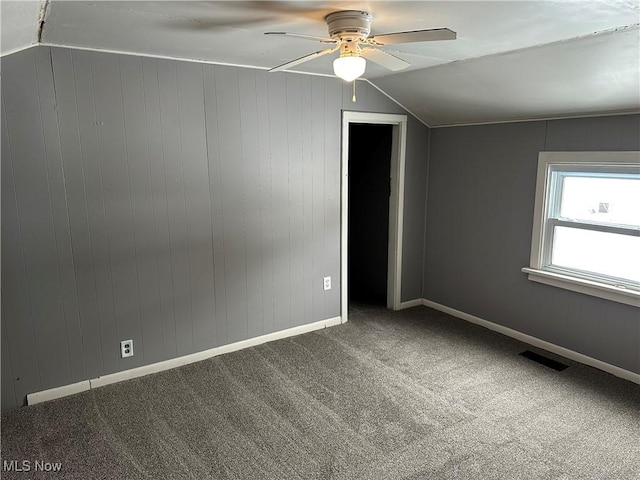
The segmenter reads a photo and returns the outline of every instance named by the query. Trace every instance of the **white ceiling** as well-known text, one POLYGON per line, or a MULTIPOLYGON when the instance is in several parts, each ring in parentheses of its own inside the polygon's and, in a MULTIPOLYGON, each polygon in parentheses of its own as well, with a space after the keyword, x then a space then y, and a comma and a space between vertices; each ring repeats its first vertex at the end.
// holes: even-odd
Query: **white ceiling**
POLYGON ((38 22, 41 6, 41 1, 8 1, 0 0, 0 54, 4 55, 20 50, 37 43, 38 22))
MULTIPOLYGON (((405 2, 399 1, 358 2, 182 1, 130 2, 50 0, 41 37, 41 43, 268 68, 323 48, 322 44, 302 39, 265 36, 264 31, 282 31, 328 36, 323 17, 332 11, 348 9, 366 10, 374 15, 372 34, 431 28, 448 27, 458 33, 458 39, 453 41, 392 45, 385 49, 410 62, 411 68, 393 74, 369 61, 364 76, 431 126, 636 111, 640 110, 640 2, 636 0, 594 0, 405 2)), ((2 0, 2 54, 36 42, 39 2, 10 2, 2 0)), ((295 67, 296 71, 330 75, 333 57, 326 56, 295 67)))

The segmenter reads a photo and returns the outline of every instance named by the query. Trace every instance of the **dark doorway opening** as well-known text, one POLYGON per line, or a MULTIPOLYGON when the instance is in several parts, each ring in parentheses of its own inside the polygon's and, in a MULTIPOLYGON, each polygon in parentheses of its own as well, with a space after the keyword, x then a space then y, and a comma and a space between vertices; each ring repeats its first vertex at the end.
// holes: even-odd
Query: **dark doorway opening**
POLYGON ((391 187, 390 169, 391 163, 393 125, 375 124, 349 124, 348 223, 348 293, 349 301, 387 306, 389 221, 389 203, 391 187))

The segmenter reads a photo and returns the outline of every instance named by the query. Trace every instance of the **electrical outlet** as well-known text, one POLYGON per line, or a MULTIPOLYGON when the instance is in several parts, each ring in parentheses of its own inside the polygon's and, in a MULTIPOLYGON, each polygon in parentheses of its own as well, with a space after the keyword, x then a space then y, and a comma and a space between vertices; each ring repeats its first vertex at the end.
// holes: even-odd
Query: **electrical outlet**
POLYGON ((130 357, 134 355, 133 348, 133 340, 126 340, 120 342, 121 350, 121 357, 123 358, 130 357))
POLYGON ((324 290, 330 290, 331 288, 331 277, 329 276, 325 277, 324 278, 324 290))

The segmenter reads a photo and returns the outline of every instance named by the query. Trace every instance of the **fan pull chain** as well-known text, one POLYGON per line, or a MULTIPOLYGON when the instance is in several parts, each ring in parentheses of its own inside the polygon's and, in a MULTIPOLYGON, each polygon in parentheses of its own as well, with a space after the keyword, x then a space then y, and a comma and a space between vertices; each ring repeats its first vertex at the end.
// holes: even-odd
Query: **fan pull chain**
POLYGON ((353 89, 352 101, 354 104, 357 100, 356 99, 356 81, 354 80, 352 81, 353 89))

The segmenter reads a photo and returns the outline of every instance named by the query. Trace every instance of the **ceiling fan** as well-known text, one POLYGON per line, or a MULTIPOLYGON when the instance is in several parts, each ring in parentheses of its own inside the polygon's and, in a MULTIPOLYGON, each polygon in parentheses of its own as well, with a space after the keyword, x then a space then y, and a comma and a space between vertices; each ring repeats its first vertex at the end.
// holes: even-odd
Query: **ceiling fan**
POLYGON ((280 35, 318 41, 332 46, 310 54, 288 62, 271 69, 270 72, 282 71, 316 58, 339 51, 340 55, 333 63, 334 73, 339 77, 348 82, 353 81, 364 73, 366 66, 365 58, 370 60, 392 71, 398 71, 406 68, 411 64, 379 48, 393 44, 456 39, 456 32, 446 28, 431 29, 392 33, 369 36, 371 31, 372 15, 364 11, 346 10, 331 13, 324 18, 328 28, 330 38, 301 34, 282 32, 266 32, 267 35, 280 35))

